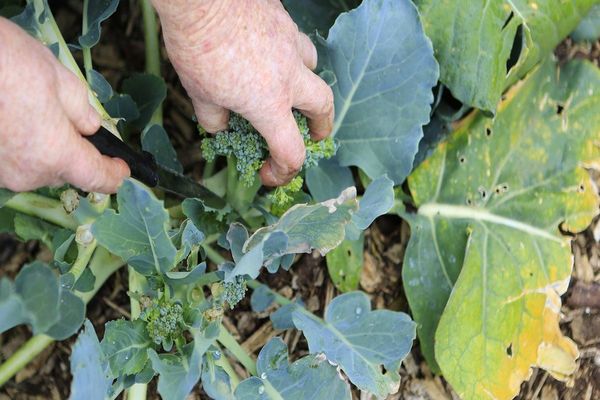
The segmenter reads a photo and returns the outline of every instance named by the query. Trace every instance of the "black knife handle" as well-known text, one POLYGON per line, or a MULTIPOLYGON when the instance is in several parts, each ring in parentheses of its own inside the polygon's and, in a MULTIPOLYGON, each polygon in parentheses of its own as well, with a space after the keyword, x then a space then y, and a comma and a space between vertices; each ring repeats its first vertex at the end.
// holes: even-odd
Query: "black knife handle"
POLYGON ((131 176, 136 179, 151 187, 157 187, 159 179, 157 172, 157 166, 154 157, 149 153, 145 151, 139 152, 133 149, 102 126, 99 131, 93 135, 89 136, 85 136, 98 150, 102 154, 111 157, 119 158, 126 162, 131 171, 131 176))

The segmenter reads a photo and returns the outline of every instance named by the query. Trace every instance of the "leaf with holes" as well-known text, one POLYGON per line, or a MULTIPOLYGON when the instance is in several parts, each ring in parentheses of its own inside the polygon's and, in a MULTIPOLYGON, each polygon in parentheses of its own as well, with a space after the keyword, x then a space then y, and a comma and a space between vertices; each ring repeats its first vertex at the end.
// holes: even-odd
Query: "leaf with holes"
POLYGON ((421 14, 425 31, 433 43, 436 58, 440 64, 440 81, 449 87, 455 97, 462 102, 493 114, 503 91, 522 77, 551 52, 553 48, 573 30, 595 1, 591 0, 575 0, 559 2, 555 0, 539 0, 535 1, 511 0, 474 1, 469 0, 415 0, 421 14))
POLYGON ((241 382, 235 390, 235 399, 240 400, 278 400, 282 399, 291 400, 320 399, 330 398, 337 400, 352 399, 349 384, 338 373, 335 367, 328 363, 325 357, 318 355, 309 355, 289 364, 287 345, 279 338, 272 338, 263 348, 258 356, 257 365, 258 377, 252 377, 241 382))
POLYGON ((339 365, 352 383, 362 390, 372 393, 381 398, 397 391, 399 386, 399 378, 397 374, 398 365, 410 351, 415 334, 415 325, 407 314, 385 310, 371 310, 369 298, 363 292, 351 292, 339 296, 332 300, 325 311, 324 320, 318 318, 301 307, 295 307, 292 313, 293 324, 302 331, 307 340, 311 353, 323 353, 329 361, 339 365))
POLYGON ((414 317, 418 324, 422 350, 430 363, 437 361, 441 370, 457 392, 465 399, 489 398, 508 399, 516 395, 523 380, 527 379, 533 366, 542 367, 558 378, 565 378, 575 371, 577 350, 573 342, 561 335, 558 325, 561 295, 567 288, 573 263, 569 238, 562 235, 559 228, 572 232, 582 231, 598 212, 599 200, 587 171, 582 166, 600 168, 600 149, 597 144, 600 120, 600 72, 590 63, 578 61, 569 63, 559 72, 549 59, 525 81, 510 91, 493 121, 477 113, 467 118, 458 128, 409 178, 408 182, 418 213, 408 217, 413 233, 405 257, 403 275, 404 285, 414 317))
POLYGON ((396 184, 402 183, 410 171, 423 133, 421 127, 429 121, 430 106, 433 101, 432 88, 438 80, 438 68, 430 41, 424 34, 416 8, 409 0, 365 0, 357 9, 340 15, 331 29, 326 42, 321 39, 320 52, 322 75, 332 82, 335 100, 336 118, 334 134, 339 146, 336 158, 341 166, 359 166, 373 179, 387 173, 396 184))

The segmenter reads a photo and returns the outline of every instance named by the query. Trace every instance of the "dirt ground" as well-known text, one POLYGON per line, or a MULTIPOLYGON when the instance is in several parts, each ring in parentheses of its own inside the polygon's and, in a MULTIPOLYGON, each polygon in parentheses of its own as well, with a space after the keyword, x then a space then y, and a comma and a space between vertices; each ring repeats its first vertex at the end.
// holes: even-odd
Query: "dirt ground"
MULTIPOLYGON (((557 382, 543 371, 534 371, 531 380, 523 384, 519 399, 566 400, 583 400, 600 399, 600 243, 600 221, 596 220, 586 231, 575 236, 572 245, 575 263, 571 285, 563 300, 561 330, 577 342, 581 353, 580 366, 571 385, 557 382)), ((409 311, 400 280, 403 255, 410 234, 408 225, 398 217, 384 216, 368 230, 366 237, 365 267, 361 279, 361 288, 371 296, 374 307, 409 311)), ((95 68, 104 74, 116 89, 121 80, 136 71, 143 71, 144 45, 141 30, 141 16, 135 0, 122 1, 118 11, 104 26, 101 43, 93 50, 95 68)), ((68 399, 70 383, 69 360, 73 339, 53 344, 0 390, 0 400, 68 399)), ((191 117, 194 111, 173 71, 165 61, 163 73, 168 84, 168 95, 165 105, 165 127, 171 134, 186 171, 199 178, 201 173, 199 142, 191 117)), ((310 310, 319 313, 338 293, 329 279, 324 260, 307 254, 289 272, 265 277, 271 286, 287 297, 301 296, 310 310)), ((250 311, 249 298, 225 318, 226 325, 241 341, 244 347, 256 354, 271 336, 282 335, 290 349, 292 360, 307 354, 307 344, 299 332, 291 331, 283 333, 273 330, 267 312, 257 316, 250 311)), ((427 400, 457 399, 445 380, 432 374, 425 363, 417 342, 402 367, 403 378, 400 391, 388 399, 427 400)), ((129 300, 126 294, 127 272, 123 268, 112 277, 89 305, 87 314, 102 338, 102 326, 106 321, 129 316, 129 300)), ((0 235, 0 276, 14 277, 22 265, 35 259, 50 260, 50 253, 37 242, 20 243, 8 235, 0 235)), ((81 1, 64 1, 53 8, 67 40, 74 41, 77 35, 81 1)), ((555 52, 560 61, 580 57, 591 59, 598 65, 600 58, 600 42, 590 45, 575 45, 568 38, 555 52)), ((0 336, 0 363, 8 357, 32 335, 27 328, 19 327, 0 336)), ((158 399, 154 381, 150 386, 149 399, 158 399)), ((199 387, 190 399, 207 399, 199 387)), ((600 188, 600 174, 593 174, 596 186, 600 188)), ((354 398, 363 400, 357 391, 354 398)))

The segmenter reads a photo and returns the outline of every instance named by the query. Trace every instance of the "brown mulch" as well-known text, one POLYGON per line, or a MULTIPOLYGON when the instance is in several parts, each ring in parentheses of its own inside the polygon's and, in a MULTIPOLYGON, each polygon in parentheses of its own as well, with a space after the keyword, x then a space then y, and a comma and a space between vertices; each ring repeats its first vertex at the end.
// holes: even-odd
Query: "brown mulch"
MULTIPOLYGON (((580 366, 571 387, 556 381, 543 371, 536 369, 530 381, 523 384, 519 399, 568 400, 600 399, 600 245, 593 235, 600 236, 600 223, 597 219, 588 230, 576 236, 573 245, 575 264, 571 285, 563 300, 561 330, 574 339, 581 351, 580 366)), ((364 270, 360 281, 362 290, 369 294, 375 308, 386 308, 409 312, 401 283, 401 265, 410 230, 407 224, 398 217, 386 216, 379 219, 367 232, 364 270)), ((141 17, 135 0, 122 1, 117 14, 104 24, 102 41, 93 51, 95 67, 105 75, 114 88, 118 88, 122 80, 134 72, 143 70, 144 46, 141 31, 141 17)), ((69 359, 73 338, 52 345, 0 390, 0 400, 68 399, 70 382, 69 359)), ((265 277, 270 286, 288 298, 301 297, 311 311, 321 314, 332 298, 339 294, 329 279, 324 261, 318 256, 306 255, 300 258, 291 271, 265 277)), ((191 119, 193 109, 169 64, 165 60, 163 74, 169 86, 168 97, 165 103, 165 128, 170 132, 186 171, 199 178, 201 170, 195 127, 191 119)), ((248 297, 234 311, 227 314, 225 324, 247 349, 255 353, 274 335, 282 335, 289 347, 292 360, 307 354, 307 344, 302 335, 297 331, 277 332, 270 324, 267 312, 257 315, 251 312, 248 297)), ((388 399, 448 400, 457 398, 445 380, 432 374, 424 361, 417 342, 401 369, 403 379, 399 393, 388 399)), ((112 277, 88 306, 88 318, 93 322, 99 336, 103 336, 103 324, 107 321, 127 316, 130 301, 126 294, 127 274, 123 268, 112 277)), ((0 277, 14 277, 22 265, 35 259, 49 260, 51 254, 36 242, 21 243, 6 235, 0 235, 0 277)), ((57 4, 56 16, 68 40, 74 41, 77 35, 81 3, 71 0, 57 4)), ((580 57, 591 59, 598 65, 600 58, 600 43, 576 45, 568 39, 556 49, 557 57, 562 60, 580 57)), ((18 327, 0 336, 0 363, 9 356, 32 335, 26 327, 18 327)), ((149 399, 158 399, 155 380, 150 386, 149 399)), ((202 399, 208 398, 199 389, 189 398, 202 399)), ((593 177, 600 188, 600 174, 593 177)), ((355 393, 357 400, 361 393, 355 393)))

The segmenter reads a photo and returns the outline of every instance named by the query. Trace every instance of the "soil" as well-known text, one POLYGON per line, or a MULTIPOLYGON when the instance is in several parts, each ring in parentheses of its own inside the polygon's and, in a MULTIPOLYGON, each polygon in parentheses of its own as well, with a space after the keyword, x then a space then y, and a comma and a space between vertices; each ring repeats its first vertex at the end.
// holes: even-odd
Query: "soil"
MULTIPOLYGON (((578 344, 581 354, 578 370, 571 384, 557 382, 544 371, 534 370, 532 378, 523 385, 518 399, 569 400, 583 400, 600 399, 600 243, 600 221, 596 220, 587 230, 575 236, 572 246, 575 262, 572 282, 563 300, 561 330, 578 344)), ((410 233, 408 225, 398 217, 386 216, 379 219, 366 233, 365 264, 360 283, 363 290, 370 295, 374 308, 385 308, 409 312, 400 279, 403 255, 410 233)), ((101 43, 93 49, 94 65, 116 89, 122 80, 134 72, 143 71, 144 47, 138 1, 121 1, 118 12, 104 24, 101 43)), ((70 385, 69 358, 74 338, 53 344, 0 389, 0 400, 17 399, 68 399, 70 385)), ((169 63, 163 50, 163 74, 168 84, 168 96, 165 102, 165 127, 170 133, 186 171, 200 180, 201 174, 199 139, 192 119, 193 108, 169 63)), ((270 286, 289 298, 300 296, 311 311, 321 314, 324 308, 338 292, 330 281, 323 258, 305 254, 290 271, 265 277, 270 286)), ((247 299, 225 317, 225 323, 247 350, 256 354, 271 336, 282 335, 289 347, 292 361, 307 353, 307 345, 299 331, 278 332, 273 329, 266 312, 258 315, 252 313, 247 299)), ((443 378, 433 375, 424 361, 417 342, 402 366, 402 382, 400 391, 388 399, 427 400, 458 399, 443 378)), ((88 307, 87 315, 96 328, 100 338, 103 334, 103 326, 106 321, 129 316, 129 299, 126 294, 127 272, 121 268, 104 286, 88 307)), ((37 242, 22 243, 7 235, 0 235, 0 276, 14 277, 22 265, 36 259, 50 261, 51 254, 37 242)), ((74 42, 78 34, 81 1, 50 2, 67 41, 74 42)), ((586 58, 600 64, 600 43, 576 45, 568 38, 554 52, 561 61, 576 58, 586 58)), ((0 336, 0 363, 8 357, 32 335, 26 327, 18 327, 0 336)), ((149 399, 158 399, 155 380, 150 384, 149 399)), ((189 399, 207 399, 199 387, 189 399)), ((600 174, 593 174, 596 186, 600 188, 600 174)), ((358 392, 354 392, 355 399, 363 399, 358 392)), ((237 368, 243 377, 244 370, 237 368)))

